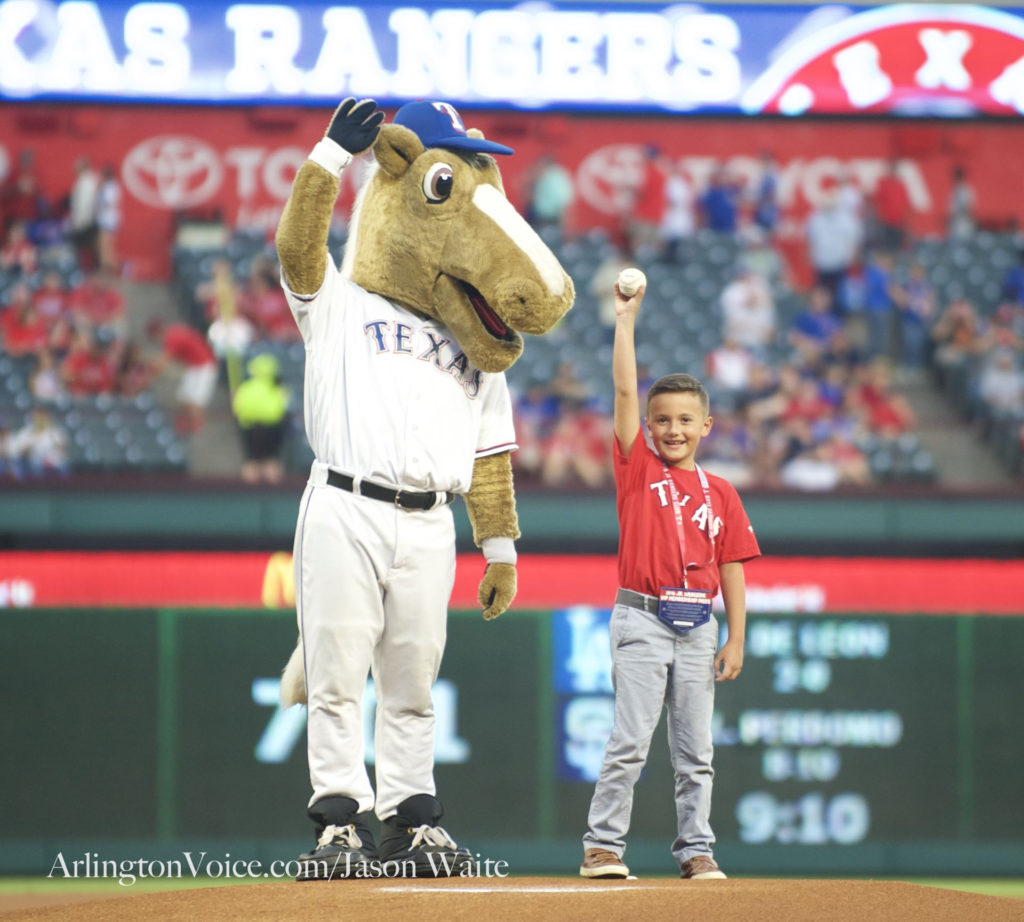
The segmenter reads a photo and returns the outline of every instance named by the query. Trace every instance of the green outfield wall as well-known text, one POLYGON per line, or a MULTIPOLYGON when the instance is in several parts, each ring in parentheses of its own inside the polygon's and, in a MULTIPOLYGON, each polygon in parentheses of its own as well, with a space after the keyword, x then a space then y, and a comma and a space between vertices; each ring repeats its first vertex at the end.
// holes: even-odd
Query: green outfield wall
MULTIPOLYGON (((1018 874, 1024 865, 1024 800, 1019 796, 1024 737, 1019 731, 1024 685, 1018 662, 1024 639, 1023 616, 830 615, 782 613, 751 616, 743 678, 717 688, 714 818, 719 860, 734 874, 1018 874)), ((294 613, 286 610, 7 609, 0 618, 0 675, 4 700, 0 872, 39 875, 87 854, 99 859, 180 860, 184 852, 267 862, 289 859, 311 845, 303 708, 281 711, 276 704, 278 676, 295 640, 294 613)), ((447 806, 443 825, 476 853, 507 862, 512 873, 573 873, 611 713, 607 610, 580 606, 567 609, 518 611, 487 624, 474 612, 452 612, 445 660, 435 690, 438 792, 447 806)), ((663 720, 636 795, 628 858, 637 873, 670 874, 675 818, 663 720)), ((372 729, 372 684, 363 705, 372 729)))
MULTIPOLYGON (((96 485, 0 490, 0 531, 9 545, 76 541, 199 544, 237 547, 240 542, 286 548, 291 542, 302 485, 271 489, 246 488, 235 482, 222 485, 171 485, 165 489, 139 488, 106 481, 96 485)), ((1024 556, 1024 492, 993 495, 928 491, 912 495, 883 493, 817 495, 744 492, 744 502, 763 547, 778 553, 790 548, 827 550, 823 544, 876 553, 880 543, 896 549, 901 545, 952 552, 969 545, 1002 555, 1024 556)), ((517 499, 524 546, 546 550, 615 549, 617 537, 614 497, 609 493, 519 492, 517 499)), ((458 541, 468 547, 471 533, 462 502, 455 503, 458 541)))

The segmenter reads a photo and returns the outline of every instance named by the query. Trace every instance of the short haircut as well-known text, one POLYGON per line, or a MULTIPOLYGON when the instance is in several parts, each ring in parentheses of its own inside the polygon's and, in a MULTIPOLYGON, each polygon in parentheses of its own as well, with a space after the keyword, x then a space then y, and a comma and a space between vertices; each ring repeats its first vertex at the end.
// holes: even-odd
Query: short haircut
POLYGON ((708 393, 701 381, 691 375, 683 373, 673 373, 657 379, 650 387, 647 398, 647 409, 649 414, 650 403, 653 397, 665 393, 691 393, 697 396, 701 403, 705 416, 710 414, 710 402, 708 393))

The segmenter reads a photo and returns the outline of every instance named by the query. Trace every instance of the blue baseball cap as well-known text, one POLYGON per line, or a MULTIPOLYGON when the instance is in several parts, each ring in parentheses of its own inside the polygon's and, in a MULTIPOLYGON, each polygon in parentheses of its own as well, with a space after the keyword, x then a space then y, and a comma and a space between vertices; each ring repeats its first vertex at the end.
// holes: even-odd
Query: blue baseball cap
POLYGON ((402 106, 397 112, 393 121, 411 130, 420 140, 426 148, 445 148, 506 155, 515 153, 512 148, 481 138, 469 137, 457 110, 448 103, 435 101, 416 101, 402 106))

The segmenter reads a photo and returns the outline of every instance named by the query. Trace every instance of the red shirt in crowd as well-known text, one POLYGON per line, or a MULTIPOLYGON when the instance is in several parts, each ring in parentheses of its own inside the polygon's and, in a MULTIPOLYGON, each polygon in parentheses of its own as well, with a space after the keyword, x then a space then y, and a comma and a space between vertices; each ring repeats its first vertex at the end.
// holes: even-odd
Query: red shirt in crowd
POLYGON ((877 218, 881 223, 891 227, 902 227, 906 225, 910 212, 910 201, 905 185, 899 177, 894 175, 884 175, 878 181, 875 193, 875 206, 877 218))
POLYGON ((172 359, 187 367, 198 367, 217 362, 216 357, 212 349, 204 336, 193 328, 184 324, 173 324, 166 327, 163 338, 163 349, 165 354, 172 359))
MULTIPOLYGON (((662 461, 649 447, 641 429, 629 457, 624 457, 618 439, 614 439, 614 459, 619 527, 618 579, 620 587, 658 597, 662 588, 683 586, 680 545, 671 494, 662 461)), ((687 562, 687 582, 690 587, 717 592, 720 585, 719 565, 726 563, 746 561, 760 556, 759 546, 735 488, 723 478, 707 473, 714 523, 710 524, 702 487, 697 472, 669 466, 668 471, 674 482, 681 503, 687 562)))
POLYGON ((48 331, 46 323, 31 307, 11 305, 3 314, 0 326, 2 333, 4 350, 13 356, 21 356, 36 353, 46 347, 48 339, 48 331))
POLYGON ((112 287, 93 282, 87 282, 72 290, 69 299, 69 307, 74 314, 87 320, 94 326, 104 326, 112 323, 124 314, 124 300, 120 292, 112 287))
POLYGON ((93 348, 75 348, 64 361, 63 371, 67 388, 71 394, 80 395, 110 393, 114 386, 114 372, 111 361, 103 352, 93 348))
POLYGON ((34 307, 39 316, 49 321, 62 317, 69 308, 69 296, 67 291, 61 287, 50 287, 45 285, 33 292, 32 301, 34 307))

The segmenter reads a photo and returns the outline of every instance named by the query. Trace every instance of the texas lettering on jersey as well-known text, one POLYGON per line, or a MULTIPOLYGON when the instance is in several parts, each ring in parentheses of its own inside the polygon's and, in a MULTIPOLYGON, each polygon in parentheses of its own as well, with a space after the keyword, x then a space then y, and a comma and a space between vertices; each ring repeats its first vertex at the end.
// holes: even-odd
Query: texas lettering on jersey
POLYGON ((408 325, 397 321, 377 320, 365 323, 363 329, 375 346, 377 354, 385 353, 410 355, 429 363, 442 372, 451 375, 460 383, 468 398, 473 399, 479 394, 482 372, 471 366, 466 355, 450 340, 426 330, 417 331, 408 325))
MULTIPOLYGON (((702 503, 693 512, 690 519, 698 528, 713 538, 717 537, 723 524, 721 517, 715 515, 710 532, 708 526, 708 511, 706 503, 702 503)), ((668 480, 661 480, 649 484, 649 490, 657 492, 661 507, 667 507, 672 503, 668 480)), ((685 509, 692 498, 688 493, 680 498, 680 508, 685 509)))

